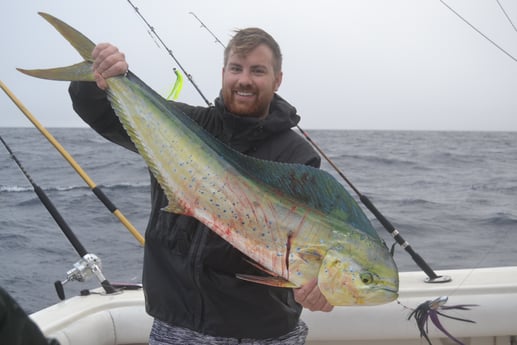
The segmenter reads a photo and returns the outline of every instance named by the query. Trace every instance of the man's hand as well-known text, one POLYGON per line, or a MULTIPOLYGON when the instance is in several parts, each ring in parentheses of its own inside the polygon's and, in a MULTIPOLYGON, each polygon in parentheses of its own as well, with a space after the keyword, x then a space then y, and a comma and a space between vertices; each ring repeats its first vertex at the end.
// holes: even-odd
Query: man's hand
POLYGON ((317 284, 317 279, 313 279, 313 280, 300 288, 296 289, 293 289, 296 302, 300 303, 303 307, 308 309, 312 311, 317 311, 330 312, 334 307, 330 304, 329 304, 325 297, 321 292, 317 284))
POLYGON ((128 63, 126 62, 124 53, 120 52, 118 48, 108 43, 101 43, 96 46, 92 52, 92 58, 94 59, 93 70, 96 82, 98 87, 103 90, 107 89, 107 84, 105 79, 116 76, 125 74, 128 70, 128 63))

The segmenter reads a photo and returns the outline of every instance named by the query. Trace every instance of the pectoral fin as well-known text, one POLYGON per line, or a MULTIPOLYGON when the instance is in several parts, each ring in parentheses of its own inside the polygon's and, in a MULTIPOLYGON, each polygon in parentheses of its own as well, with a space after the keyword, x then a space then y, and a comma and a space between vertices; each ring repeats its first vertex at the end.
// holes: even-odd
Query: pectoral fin
POLYGON ((236 277, 243 280, 252 282, 269 286, 288 288, 298 288, 299 286, 281 277, 269 277, 257 276, 242 274, 237 274, 236 277))
POLYGON ((162 208, 163 211, 171 213, 178 214, 188 215, 185 209, 177 204, 173 203, 169 203, 166 207, 162 208))

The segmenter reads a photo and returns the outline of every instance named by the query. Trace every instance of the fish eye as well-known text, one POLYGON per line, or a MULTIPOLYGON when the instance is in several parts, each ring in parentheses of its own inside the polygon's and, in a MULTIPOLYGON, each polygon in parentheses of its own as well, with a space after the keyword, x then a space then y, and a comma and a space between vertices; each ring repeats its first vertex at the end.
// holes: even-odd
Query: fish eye
POLYGON ((372 274, 368 272, 364 272, 360 274, 360 278, 363 283, 367 285, 372 284, 374 280, 372 274))

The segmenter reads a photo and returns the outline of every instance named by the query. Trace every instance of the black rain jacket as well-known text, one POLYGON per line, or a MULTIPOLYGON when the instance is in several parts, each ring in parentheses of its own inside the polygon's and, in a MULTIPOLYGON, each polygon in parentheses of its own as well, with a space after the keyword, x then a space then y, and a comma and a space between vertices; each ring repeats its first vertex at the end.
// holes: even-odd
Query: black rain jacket
MULTIPOLYGON (((151 175, 152 208, 145 236, 143 282, 147 311, 151 316, 169 324, 187 328, 212 336, 261 339, 281 336, 293 330, 297 324, 302 308, 294 299, 292 289, 270 287, 237 279, 235 273, 264 275, 247 262, 247 257, 194 218, 166 212, 161 209, 167 205, 167 198, 155 178, 151 175)), ((298 163, 319 167, 320 158, 308 142, 291 129, 299 122, 300 118, 296 113, 296 109, 276 94, 270 107, 270 113, 265 119, 247 118, 236 116, 226 111, 221 97, 217 98, 213 107, 199 107, 177 102, 170 102, 171 106, 179 108, 214 136, 234 149, 251 156, 263 159, 283 162, 298 163)), ((136 152, 135 148, 118 120, 107 99, 105 93, 89 82, 71 82, 69 89, 74 109, 86 123, 107 139, 136 152)), ((128 77, 138 79, 134 74, 129 73, 128 77)))

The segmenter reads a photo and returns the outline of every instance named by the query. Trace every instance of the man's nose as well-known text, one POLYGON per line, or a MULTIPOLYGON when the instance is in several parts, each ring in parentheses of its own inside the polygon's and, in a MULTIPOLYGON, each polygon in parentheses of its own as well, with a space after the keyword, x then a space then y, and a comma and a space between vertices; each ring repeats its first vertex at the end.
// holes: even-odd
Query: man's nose
POLYGON ((252 82, 251 73, 248 71, 241 71, 243 72, 239 74, 239 78, 238 80, 239 84, 244 85, 250 85, 252 82))

